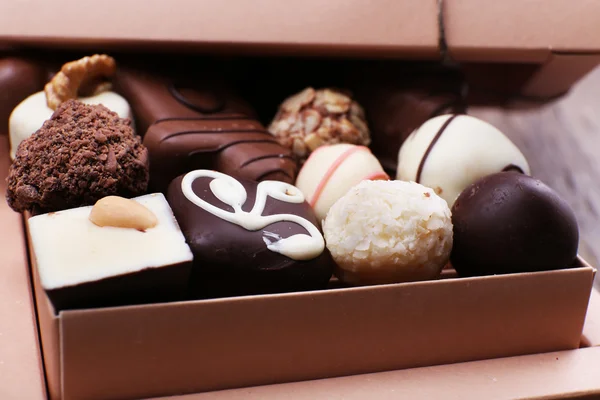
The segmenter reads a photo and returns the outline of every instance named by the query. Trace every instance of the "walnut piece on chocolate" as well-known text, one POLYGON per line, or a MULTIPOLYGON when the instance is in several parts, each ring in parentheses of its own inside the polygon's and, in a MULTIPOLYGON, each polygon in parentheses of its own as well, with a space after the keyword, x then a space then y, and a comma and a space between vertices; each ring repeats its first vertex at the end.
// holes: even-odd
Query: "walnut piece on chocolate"
POLYGON ((363 108, 348 95, 336 90, 327 88, 318 90, 309 87, 304 90, 286 99, 281 105, 276 116, 269 126, 269 130, 283 146, 291 149, 296 157, 302 162, 307 158, 310 153, 320 146, 330 144, 345 143, 369 146, 371 139, 363 108))
POLYGON ((102 105, 85 105, 75 100, 69 100, 59 106, 50 119, 35 133, 19 145, 14 162, 9 169, 8 186, 6 197, 10 207, 18 212, 35 209, 48 212, 94 204, 98 200, 106 196, 113 195, 128 197, 138 196, 146 192, 149 178, 147 149, 142 145, 140 137, 135 135, 130 120, 122 118, 102 105))
POLYGON ((93 95, 110 89, 110 84, 107 82, 97 82, 96 80, 101 77, 109 77, 115 74, 116 66, 116 62, 112 57, 102 54, 96 54, 91 57, 87 56, 81 59, 64 64, 59 72, 45 86, 44 90, 46 95, 48 107, 55 111, 62 102, 71 99, 76 99, 81 86, 86 87, 93 95), (87 87, 92 83, 92 87, 87 87))

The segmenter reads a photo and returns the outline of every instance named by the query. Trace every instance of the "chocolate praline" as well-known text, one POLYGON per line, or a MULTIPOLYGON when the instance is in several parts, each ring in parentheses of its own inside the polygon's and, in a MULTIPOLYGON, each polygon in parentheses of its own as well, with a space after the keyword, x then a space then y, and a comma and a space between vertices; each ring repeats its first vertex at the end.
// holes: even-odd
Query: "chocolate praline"
MULTIPOLYGON (((232 222, 231 223, 195 204, 187 198, 182 189, 182 184, 185 174, 175 179, 169 186, 167 198, 170 205, 194 256, 190 293, 193 298, 204 298, 314 290, 325 288, 333 272, 333 263, 327 249, 314 258, 303 261, 293 259, 267 248, 268 238, 287 238, 293 235, 308 233, 303 227, 293 222, 283 221, 270 224, 262 229, 250 231, 232 222)), ((306 202, 291 203, 267 197, 262 216, 282 214, 292 214, 303 218, 318 228, 314 212, 306 202)), ((232 212, 232 207, 218 199, 213 192, 210 185, 212 178, 200 177, 193 181, 191 189, 197 197, 225 211, 232 212)), ((248 213, 255 204, 258 182, 236 178, 242 184, 247 196, 241 209, 248 213)))
POLYGON ((13 109, 24 99, 35 92, 43 89, 48 77, 48 72, 42 65, 31 60, 17 57, 9 57, 0 59, 0 132, 6 133, 8 126, 9 117, 13 109))
POLYGON ((552 189, 537 179, 515 172, 501 172, 484 177, 465 189, 457 199, 452 209, 452 220, 454 228, 454 242, 450 261, 460 276, 471 276, 531 272, 560 269, 570 267, 577 255, 579 235, 576 218, 570 206, 552 189))
POLYGON ((244 178, 258 181, 275 180, 293 183, 297 173, 297 166, 290 150, 279 144, 276 140, 255 117, 252 108, 231 89, 225 82, 214 73, 199 70, 183 69, 177 73, 169 70, 159 73, 152 71, 124 67, 119 69, 114 79, 116 91, 124 96, 131 105, 135 118, 137 132, 144 137, 143 143, 148 149, 150 164, 150 190, 166 193, 169 183, 179 175, 197 169, 208 168, 244 178))

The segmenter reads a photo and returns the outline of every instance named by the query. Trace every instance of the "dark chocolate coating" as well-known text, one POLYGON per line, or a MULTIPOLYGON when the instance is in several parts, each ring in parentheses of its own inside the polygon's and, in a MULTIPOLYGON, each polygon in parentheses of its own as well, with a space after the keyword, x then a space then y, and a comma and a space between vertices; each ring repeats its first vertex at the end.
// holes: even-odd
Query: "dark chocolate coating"
POLYGON ((149 268, 134 272, 104 279, 46 291, 47 294, 57 313, 62 310, 71 309, 82 309, 102 307, 122 306, 184 300, 187 293, 188 284, 191 273, 191 261, 155 268, 149 268))
POLYGON ((0 60, 0 133, 4 134, 8 133, 8 122, 10 115, 15 107, 22 101, 30 95, 42 90, 47 81, 48 75, 46 68, 39 64, 28 60, 16 57, 7 57, 0 60))
POLYGON ((182 82, 171 80, 164 76, 136 70, 120 69, 114 81, 116 89, 129 101, 135 115, 137 131, 144 136, 144 145, 148 148, 150 160, 150 191, 166 191, 169 183, 177 176, 196 169, 214 169, 230 175, 252 180, 278 180, 290 183, 295 181, 297 167, 290 150, 282 147, 254 116, 250 107, 221 84, 207 76, 204 82, 182 82))
MULTIPOLYGON (((332 261, 327 249, 319 256, 311 260, 297 261, 268 249, 263 239, 263 230, 277 234, 284 238, 298 233, 308 233, 300 225, 290 222, 277 222, 257 231, 249 231, 233 223, 228 222, 195 205, 184 196, 181 189, 182 175, 170 184, 167 197, 175 216, 194 255, 194 264, 191 282, 191 297, 202 298, 312 290, 325 288, 332 274, 332 261)), ((313 210, 306 202, 299 204, 287 203, 268 197, 262 215, 269 215, 287 213, 298 215, 318 226, 313 210)), ((232 211, 231 207, 223 203, 215 197, 209 186, 211 178, 197 178, 192 185, 193 191, 202 199, 223 209, 232 211)), ((238 179, 247 191, 247 199, 242 209, 247 212, 253 208, 256 194, 257 183, 250 180, 238 179)))
POLYGON ((356 99, 365 109, 372 140, 370 147, 388 174, 396 176, 398 153, 402 144, 411 133, 429 119, 443 114, 460 114, 466 112, 465 91, 466 87, 461 75, 455 71, 446 69, 393 64, 389 66, 377 64, 357 71, 366 77, 352 87, 356 99))
POLYGON ((472 276, 528 272, 566 268, 572 265, 577 255, 579 235, 576 218, 571 208, 556 192, 540 181, 529 176, 515 172, 500 172, 485 177, 466 188, 457 199, 452 209, 452 220, 454 227, 454 242, 450 260, 452 265, 461 276, 472 276))

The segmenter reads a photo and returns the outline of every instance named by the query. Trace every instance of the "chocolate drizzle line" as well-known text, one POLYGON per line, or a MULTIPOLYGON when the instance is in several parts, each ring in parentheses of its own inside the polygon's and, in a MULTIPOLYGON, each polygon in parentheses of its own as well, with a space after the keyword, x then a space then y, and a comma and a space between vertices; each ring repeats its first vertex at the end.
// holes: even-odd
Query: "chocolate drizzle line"
POLYGON ((160 141, 161 142, 165 141, 174 137, 190 134, 223 134, 240 133, 257 134, 268 135, 273 136, 263 129, 239 129, 237 130, 233 129, 228 130, 201 130, 181 131, 172 133, 162 138, 160 141))
POLYGON ((423 156, 420 162, 415 179, 416 183, 420 183, 421 176, 424 165, 429 154, 432 150, 434 146, 448 126, 459 114, 455 114, 446 120, 446 121, 440 128, 430 143, 423 156))
POLYGON ((263 143, 280 144, 275 140, 270 140, 266 139, 260 140, 250 140, 247 139, 243 140, 239 140, 230 142, 223 145, 214 149, 196 149, 188 153, 188 158, 198 154, 214 152, 219 152, 228 148, 235 145, 247 143, 263 143))
POLYGON ((512 164, 510 164, 508 165, 502 169, 502 172, 514 171, 524 174, 524 172, 519 166, 512 164))
POLYGON ((166 118, 158 119, 151 124, 154 125, 161 123, 169 122, 188 121, 208 121, 243 120, 247 120, 252 121, 248 116, 241 114, 224 114, 213 116, 214 115, 195 117, 170 117, 166 118))
POLYGON ((265 155, 257 157, 251 158, 240 165, 240 169, 250 164, 261 160, 273 158, 278 158, 282 159, 284 158, 289 159, 295 162, 295 158, 291 155, 278 154, 274 154, 272 155, 265 155))
POLYGON ((265 172, 257 177, 256 180, 256 181, 260 181, 269 175, 277 173, 280 173, 290 178, 291 179, 293 179, 294 178, 287 173, 287 172, 280 168, 276 168, 278 169, 273 169, 265 172))
POLYGON ((208 113, 206 114, 216 113, 222 110, 225 106, 225 101, 222 97, 218 96, 213 92, 211 92, 217 100, 216 104, 212 107, 203 107, 188 100, 178 89, 175 84, 172 83, 168 85, 168 89, 172 96, 178 101, 182 104, 189 108, 202 113, 208 113))

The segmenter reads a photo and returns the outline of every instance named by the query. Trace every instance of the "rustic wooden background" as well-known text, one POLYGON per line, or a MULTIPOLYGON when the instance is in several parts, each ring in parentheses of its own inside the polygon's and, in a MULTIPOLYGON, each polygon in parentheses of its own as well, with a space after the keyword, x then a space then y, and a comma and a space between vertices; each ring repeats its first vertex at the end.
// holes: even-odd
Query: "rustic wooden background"
MULTIPOLYGON (((550 104, 531 110, 511 110, 481 109, 471 110, 471 114, 490 122, 507 134, 524 153, 530 164, 532 174, 546 183, 566 198, 576 213, 580 229, 580 254, 595 267, 599 268, 600 252, 600 67, 584 77, 565 97, 550 104)), ((600 289, 600 276, 596 277, 596 287, 600 289)))

